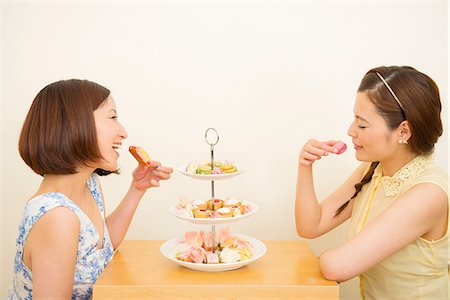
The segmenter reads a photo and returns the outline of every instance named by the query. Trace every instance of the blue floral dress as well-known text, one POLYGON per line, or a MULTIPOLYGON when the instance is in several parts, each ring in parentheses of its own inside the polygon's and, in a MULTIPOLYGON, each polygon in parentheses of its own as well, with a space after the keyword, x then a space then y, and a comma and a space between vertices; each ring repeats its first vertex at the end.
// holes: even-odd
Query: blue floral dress
POLYGON ((103 238, 103 248, 98 249, 99 235, 94 225, 85 213, 73 202, 63 194, 55 192, 51 192, 40 195, 30 200, 25 207, 22 220, 19 226, 19 235, 16 242, 17 251, 15 256, 13 285, 9 291, 8 300, 17 299, 32 299, 32 272, 25 265, 22 260, 24 246, 27 236, 35 222, 44 214, 54 208, 63 206, 68 208, 76 214, 80 222, 80 230, 74 278, 74 284, 72 294, 72 299, 91 299, 92 295, 92 287, 98 277, 112 258, 114 251, 109 236, 104 218, 104 210, 102 198, 98 180, 98 175, 94 174, 88 179, 87 184, 100 210, 103 220, 104 235, 103 238))

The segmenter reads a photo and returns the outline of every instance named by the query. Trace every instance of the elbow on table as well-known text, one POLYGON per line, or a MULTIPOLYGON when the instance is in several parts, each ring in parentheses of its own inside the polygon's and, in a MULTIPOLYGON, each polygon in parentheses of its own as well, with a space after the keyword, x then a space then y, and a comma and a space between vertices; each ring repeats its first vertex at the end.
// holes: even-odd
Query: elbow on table
POLYGON ((340 282, 346 281, 352 278, 347 268, 334 259, 332 255, 328 252, 326 252, 319 257, 319 266, 323 276, 325 279, 340 282))

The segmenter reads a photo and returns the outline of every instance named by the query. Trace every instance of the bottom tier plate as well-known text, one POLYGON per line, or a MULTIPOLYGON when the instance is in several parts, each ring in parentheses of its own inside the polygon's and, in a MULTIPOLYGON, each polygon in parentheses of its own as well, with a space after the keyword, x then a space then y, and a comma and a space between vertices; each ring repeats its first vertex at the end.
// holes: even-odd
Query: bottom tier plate
POLYGON ((199 271, 210 272, 217 272, 228 271, 240 268, 257 260, 265 254, 267 249, 265 244, 259 240, 249 236, 238 234, 235 235, 239 238, 248 241, 253 247, 253 256, 246 260, 233 263, 222 263, 214 264, 196 263, 186 262, 176 259, 174 252, 178 242, 184 240, 184 237, 174 238, 167 241, 161 245, 160 250, 163 255, 170 260, 186 268, 199 271))

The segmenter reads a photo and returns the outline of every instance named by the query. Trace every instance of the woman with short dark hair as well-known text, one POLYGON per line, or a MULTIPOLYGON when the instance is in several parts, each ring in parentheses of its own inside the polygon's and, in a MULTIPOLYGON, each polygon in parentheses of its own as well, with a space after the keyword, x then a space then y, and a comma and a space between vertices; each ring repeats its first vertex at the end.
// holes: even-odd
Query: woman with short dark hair
POLYGON ((105 206, 98 175, 106 175, 118 172, 117 162, 122 141, 127 137, 127 132, 117 119, 117 111, 109 90, 93 82, 73 79, 60 81, 50 84, 40 91, 33 102, 24 123, 19 141, 19 152, 26 164, 35 172, 43 177, 40 187, 27 203, 25 207, 17 238, 13 285, 9 292, 8 299, 91 299, 94 282, 112 258, 114 250, 118 247, 125 235, 135 211, 142 197, 148 188, 159 186, 159 181, 169 179, 173 170, 153 160, 150 166, 138 166, 134 171, 130 188, 117 208, 109 215, 105 216, 105 206))

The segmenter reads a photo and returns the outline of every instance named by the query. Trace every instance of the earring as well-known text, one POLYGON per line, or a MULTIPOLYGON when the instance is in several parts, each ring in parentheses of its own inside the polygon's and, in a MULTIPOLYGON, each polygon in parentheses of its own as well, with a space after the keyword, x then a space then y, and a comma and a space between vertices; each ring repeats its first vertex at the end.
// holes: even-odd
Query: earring
POLYGON ((408 141, 407 140, 399 139, 398 142, 400 144, 408 144, 408 141))

